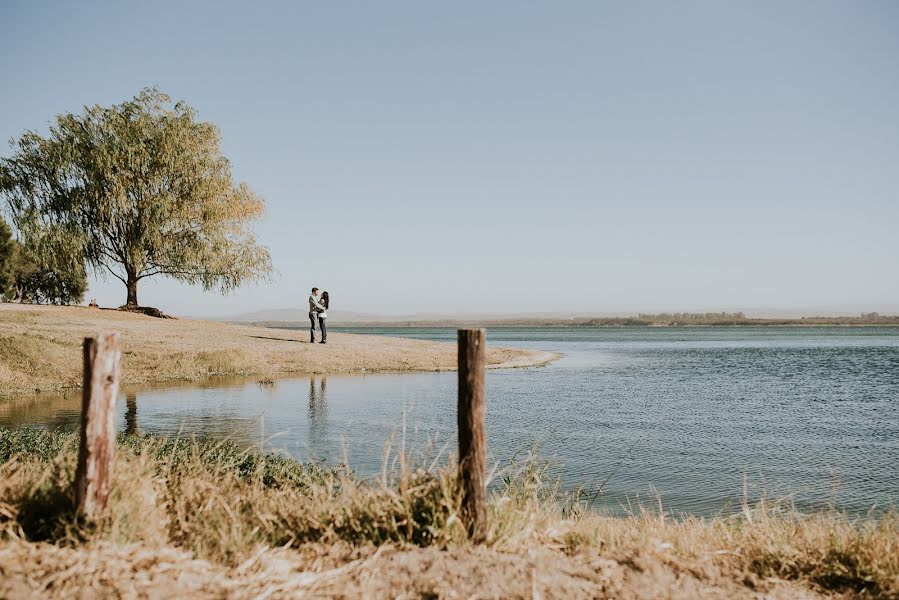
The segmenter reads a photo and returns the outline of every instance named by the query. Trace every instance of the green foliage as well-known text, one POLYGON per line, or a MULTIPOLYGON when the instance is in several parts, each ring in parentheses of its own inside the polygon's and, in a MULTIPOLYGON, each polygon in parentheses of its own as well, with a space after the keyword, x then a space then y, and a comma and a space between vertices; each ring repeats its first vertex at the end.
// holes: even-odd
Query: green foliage
POLYGON ((35 429, 23 428, 12 429, 0 428, 0 464, 7 462, 16 455, 33 457, 43 462, 53 461, 63 450, 77 450, 78 439, 76 435, 35 429))
MULTIPOLYGON (((244 480, 257 475, 264 487, 306 487, 312 482, 321 482, 328 471, 313 463, 305 464, 274 454, 263 454, 252 450, 248 450, 231 441, 202 440, 178 438, 161 438, 150 436, 121 435, 118 440, 121 447, 132 452, 136 455, 145 454, 154 460, 165 464, 168 469, 176 470, 183 464, 197 462, 209 468, 227 472, 244 480)), ((49 434, 64 437, 64 434, 49 434)))
POLYGON ((68 304, 81 302, 87 288, 87 277, 82 260, 71 258, 71 253, 54 254, 48 251, 42 252, 27 248, 14 239, 9 225, 0 219, 0 295, 4 300, 32 303, 68 304))
MULTIPOLYGON (((136 455, 143 455, 171 470, 177 471, 181 465, 195 463, 222 472, 227 472, 243 480, 258 476, 265 487, 306 487, 312 482, 322 482, 327 474, 335 474, 313 463, 305 464, 277 454, 264 454, 244 448, 231 441, 202 440, 178 438, 162 438, 144 435, 140 436, 121 434, 118 439, 120 449, 136 455)), ((28 456, 44 462, 52 462, 63 452, 78 450, 78 435, 71 433, 25 428, 8 429, 0 427, 0 464, 7 462, 15 455, 28 456)))
POLYGON ((0 219, 0 296, 9 297, 14 289, 15 279, 16 243, 12 235, 12 231, 6 222, 0 219))
POLYGON ((155 89, 145 89, 131 100, 109 107, 85 107, 83 114, 59 114, 47 137, 30 130, 14 142, 14 156, 0 160, 0 192, 6 196, 13 221, 27 246, 39 249, 42 261, 52 256, 65 263, 83 261, 98 274, 111 274, 126 284, 128 305, 137 305, 137 284, 143 278, 160 275, 226 292, 271 271, 271 260, 267 249, 258 245, 249 225, 261 216, 265 203, 243 183, 233 183, 228 160, 221 154, 219 130, 213 124, 197 121, 195 110, 181 102, 172 105, 170 97, 155 89))
POLYGON ((64 262, 51 255, 47 255, 43 258, 38 257, 20 245, 17 250, 17 256, 15 272, 15 299, 27 303, 70 304, 77 303, 82 300, 87 289, 87 276, 83 265, 76 262, 64 262))
POLYGON ((24 302, 38 304, 42 303, 60 305, 76 304, 82 300, 87 288, 87 280, 84 271, 66 271, 37 267, 21 275, 17 280, 17 286, 19 293, 19 299, 24 302))

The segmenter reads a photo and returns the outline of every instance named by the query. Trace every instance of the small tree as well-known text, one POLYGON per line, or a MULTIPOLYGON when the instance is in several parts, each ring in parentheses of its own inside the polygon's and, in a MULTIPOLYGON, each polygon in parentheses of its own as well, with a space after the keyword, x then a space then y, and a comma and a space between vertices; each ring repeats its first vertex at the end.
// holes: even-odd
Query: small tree
POLYGON ((0 219, 0 293, 4 298, 8 298, 13 294, 15 287, 15 271, 17 247, 10 228, 6 222, 0 219))
POLYGON ((31 303, 69 304, 81 301, 87 289, 87 279, 83 261, 66 261, 67 253, 53 254, 47 252, 45 258, 39 258, 40 253, 25 247, 13 238, 12 232, 7 223, 0 218, 0 295, 4 301, 15 301, 31 303))
POLYGON ((72 304, 80 302, 83 298, 87 289, 87 278, 83 263, 53 261, 52 257, 45 259, 38 258, 25 247, 18 245, 16 252, 15 269, 14 299, 25 303, 72 304))
POLYGON ((171 99, 156 89, 145 89, 130 101, 109 107, 85 107, 83 114, 59 114, 47 138, 30 130, 14 143, 14 156, 0 160, 0 190, 7 198, 11 215, 26 245, 41 249, 42 255, 76 255, 98 274, 109 273, 126 284, 128 307, 138 307, 137 282, 159 274, 224 292, 271 272, 269 251, 258 244, 249 224, 263 215, 264 202, 243 183, 233 183, 229 163, 220 150, 220 132, 214 124, 197 121, 195 110, 181 102, 171 105, 171 99))

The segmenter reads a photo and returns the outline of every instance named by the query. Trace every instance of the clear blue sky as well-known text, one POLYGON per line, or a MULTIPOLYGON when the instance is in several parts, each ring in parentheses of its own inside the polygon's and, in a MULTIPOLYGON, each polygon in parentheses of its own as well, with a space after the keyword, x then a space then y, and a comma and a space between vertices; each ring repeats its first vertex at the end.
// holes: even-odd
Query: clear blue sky
MULTIPOLYGON (((898 307, 899 292, 899 1, 640 2, 53 2, 4 0, 0 6, 0 139, 5 140, 30 128, 44 131, 53 115, 95 103, 118 103, 151 84, 192 105, 221 128, 235 175, 267 199, 267 215, 257 230, 280 272, 274 282, 223 297, 163 280, 142 282, 141 303, 188 315, 229 315, 254 309, 302 306, 311 285, 327 288, 342 309, 377 313, 566 311, 599 312, 674 309, 898 307)), ((93 283, 88 295, 109 306, 124 303, 124 286, 113 280, 93 283)))

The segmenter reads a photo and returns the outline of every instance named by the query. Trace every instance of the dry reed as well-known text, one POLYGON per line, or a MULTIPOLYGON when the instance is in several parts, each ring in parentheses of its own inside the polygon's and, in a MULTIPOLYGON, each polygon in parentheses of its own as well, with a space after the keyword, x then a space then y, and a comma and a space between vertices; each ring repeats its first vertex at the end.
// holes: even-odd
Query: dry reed
POLYGON ((70 511, 76 440, 72 435, 26 430, 0 430, 0 597, 23 597, 35 593, 56 597, 78 594, 157 597, 176 590, 181 597, 293 597, 297 596, 386 597, 554 597, 814 597, 833 594, 877 598, 899 598, 899 519, 894 512, 859 520, 834 512, 804 515, 761 504, 733 517, 675 519, 652 510, 626 517, 608 517, 586 509, 577 496, 560 499, 557 485, 529 460, 516 472, 507 472, 490 501, 490 531, 486 545, 470 546, 458 519, 457 482, 452 464, 417 470, 404 458, 405 471, 363 482, 347 469, 330 469, 239 448, 232 444, 134 437, 121 438, 108 517, 96 523, 79 522, 70 511))

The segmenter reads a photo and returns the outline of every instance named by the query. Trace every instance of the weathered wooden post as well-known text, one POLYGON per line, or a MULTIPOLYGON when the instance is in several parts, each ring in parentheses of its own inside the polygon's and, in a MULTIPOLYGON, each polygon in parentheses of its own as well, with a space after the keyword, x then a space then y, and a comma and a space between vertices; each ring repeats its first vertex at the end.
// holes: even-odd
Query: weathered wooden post
POLYGON ((460 478, 462 485, 462 517, 472 540, 481 542, 486 534, 485 482, 486 452, 485 419, 485 373, 486 333, 484 329, 459 329, 458 334, 458 401, 457 412, 460 478))
POLYGON ((98 518, 105 509, 109 494, 113 460, 116 441, 116 404, 120 379, 120 355, 118 334, 102 334, 94 338, 85 338, 83 349, 84 368, 82 413, 80 446, 75 483, 76 511, 89 518, 98 518))

